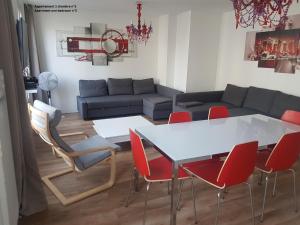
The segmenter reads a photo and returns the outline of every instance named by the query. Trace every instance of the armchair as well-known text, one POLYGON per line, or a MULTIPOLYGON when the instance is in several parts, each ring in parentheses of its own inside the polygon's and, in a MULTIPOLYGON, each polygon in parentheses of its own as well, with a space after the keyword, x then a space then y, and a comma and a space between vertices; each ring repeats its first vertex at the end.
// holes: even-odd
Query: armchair
POLYGON ((50 145, 55 156, 62 157, 70 167, 69 169, 61 171, 42 177, 42 179, 45 184, 61 202, 64 205, 68 205, 84 199, 107 189, 113 186, 115 182, 116 172, 115 152, 120 149, 120 147, 107 141, 103 138, 97 135, 90 137, 83 132, 70 133, 59 135, 56 129, 56 127, 59 123, 61 119, 61 111, 53 107, 36 100, 33 106, 29 105, 29 113, 33 130, 48 144, 50 145), (104 184, 81 193, 67 198, 54 184, 51 180, 58 177, 74 172, 82 172, 99 163, 104 161, 109 162, 111 166, 109 180, 104 184), (70 146, 61 137, 69 137, 71 136, 82 136, 86 139, 78 143, 70 146))

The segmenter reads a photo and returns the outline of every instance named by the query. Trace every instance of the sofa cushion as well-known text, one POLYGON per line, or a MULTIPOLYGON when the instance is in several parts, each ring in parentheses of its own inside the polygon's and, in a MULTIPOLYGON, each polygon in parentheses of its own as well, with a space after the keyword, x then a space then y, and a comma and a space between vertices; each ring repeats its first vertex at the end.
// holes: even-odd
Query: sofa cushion
POLYGON ((255 114, 259 114, 261 112, 258 112, 258 111, 246 108, 231 108, 233 109, 229 109, 229 112, 231 117, 238 116, 251 115, 255 114))
POLYGON ((132 95, 133 93, 132 80, 131 78, 121 79, 117 79, 109 78, 107 82, 108 87, 109 95, 132 95))
POLYGON ((133 90, 135 95, 144 94, 155 93, 155 87, 153 78, 149 78, 151 79, 135 80, 133 80, 133 90))
POLYGON ((144 107, 149 107, 154 109, 155 110, 165 110, 172 109, 172 100, 169 98, 160 96, 156 96, 154 97, 147 97, 143 98, 143 101, 144 107))
MULTIPOLYGON (((71 146, 74 151, 77 152, 83 152, 89 149, 93 148, 110 147, 116 150, 120 150, 121 148, 117 145, 111 143, 102 137, 96 135, 94 136, 89 138, 71 146)), ((86 169, 94 165, 99 162, 103 161, 105 159, 111 156, 111 152, 109 151, 101 151, 89 154, 77 158, 76 163, 77 167, 82 170, 86 169)))
POLYGON ((295 97, 297 96, 290 95, 280 92, 278 92, 275 97, 273 104, 269 113, 272 117, 279 118, 281 118, 282 114, 287 110, 293 110, 300 111, 300 97, 295 97))
POLYGON ((204 104, 204 102, 196 101, 189 101, 185 102, 178 102, 177 105, 181 107, 186 108, 192 107, 199 106, 204 104))
POLYGON ((108 94, 106 81, 104 80, 79 80, 79 85, 80 97, 92 97, 107 96, 108 94))
POLYGON ((277 92, 277 91, 260 88, 254 87, 250 87, 247 94, 245 101, 243 106, 247 108, 256 110, 260 112, 267 113, 268 113, 271 108, 271 107, 273 104, 274 99, 277 92))
POLYGON ((156 93, 151 93, 153 94, 145 94, 137 95, 137 97, 139 97, 143 99, 146 98, 158 97, 162 97, 162 96, 156 93))
POLYGON ((221 100, 223 102, 229 103, 233 105, 238 107, 242 106, 244 100, 246 96, 248 89, 249 88, 240 87, 233 85, 229 84, 227 85, 221 100))
POLYGON ((88 109, 96 109, 103 108, 118 107, 137 106, 142 106, 143 102, 141 97, 136 96, 132 95, 116 95, 116 96, 96 97, 87 98, 86 101, 88 109))

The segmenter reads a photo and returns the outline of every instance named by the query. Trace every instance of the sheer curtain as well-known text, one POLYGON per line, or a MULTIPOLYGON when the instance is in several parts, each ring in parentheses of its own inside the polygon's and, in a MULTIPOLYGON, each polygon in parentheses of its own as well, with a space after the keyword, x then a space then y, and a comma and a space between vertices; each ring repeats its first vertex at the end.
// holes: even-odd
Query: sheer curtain
POLYGON ((32 136, 25 95, 25 90, 22 75, 19 52, 18 50, 16 30, 15 22, 13 16, 13 12, 11 0, 0 0, 0 68, 2 68, 4 72, 4 77, 9 117, 10 131, 12 139, 12 144, 18 196, 20 207, 20 214, 25 215, 29 215, 46 209, 47 203, 43 189, 39 173, 35 156, 35 149, 33 143, 32 136))

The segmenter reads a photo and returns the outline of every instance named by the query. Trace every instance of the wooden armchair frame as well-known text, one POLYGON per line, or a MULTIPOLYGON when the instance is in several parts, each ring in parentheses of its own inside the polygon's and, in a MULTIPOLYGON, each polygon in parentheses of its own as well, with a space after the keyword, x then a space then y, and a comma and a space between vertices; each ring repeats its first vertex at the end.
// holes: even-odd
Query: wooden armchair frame
MULTIPOLYGON (((31 123, 33 129, 45 142, 51 146, 54 155, 58 157, 62 157, 71 168, 48 175, 42 177, 42 179, 45 184, 53 193, 60 201, 64 205, 69 205, 89 197, 110 188, 115 184, 116 174, 116 164, 115 149, 108 147, 91 148, 84 151, 78 152, 67 152, 62 149, 53 138, 50 131, 49 124, 49 115, 45 112, 38 110, 28 103, 28 107, 31 123), (73 172, 84 172, 76 166, 74 160, 79 157, 98 152, 102 151, 110 151, 112 155, 103 162, 110 162, 110 177, 108 181, 104 184, 81 193, 70 197, 66 197, 54 184, 51 180, 55 178, 60 177, 73 172), (32 120, 32 113, 41 118, 45 123, 45 127, 41 127, 37 126, 32 120)), ((84 136, 86 140, 88 136, 85 132, 78 132, 74 133, 68 133, 60 135, 60 137, 84 136)))

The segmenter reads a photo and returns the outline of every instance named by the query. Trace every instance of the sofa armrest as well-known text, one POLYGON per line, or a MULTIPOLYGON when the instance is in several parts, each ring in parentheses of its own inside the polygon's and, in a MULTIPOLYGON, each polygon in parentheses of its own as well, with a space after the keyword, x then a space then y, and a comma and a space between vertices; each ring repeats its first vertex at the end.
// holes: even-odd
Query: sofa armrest
POLYGON ((177 105, 178 102, 182 102, 197 101, 206 103, 207 102, 217 102, 221 101, 222 96, 224 92, 225 91, 210 91, 208 92, 201 92, 187 93, 177 94, 174 98, 174 105, 177 105))
POLYGON ((168 87, 158 84, 156 84, 156 89, 157 93, 163 96, 168 97, 173 99, 174 96, 181 93, 184 93, 180 91, 172 88, 168 87))
POLYGON ((88 118, 88 113, 87 104, 85 98, 78 96, 77 97, 77 107, 78 111, 81 115, 81 117, 85 120, 89 119, 88 118))

